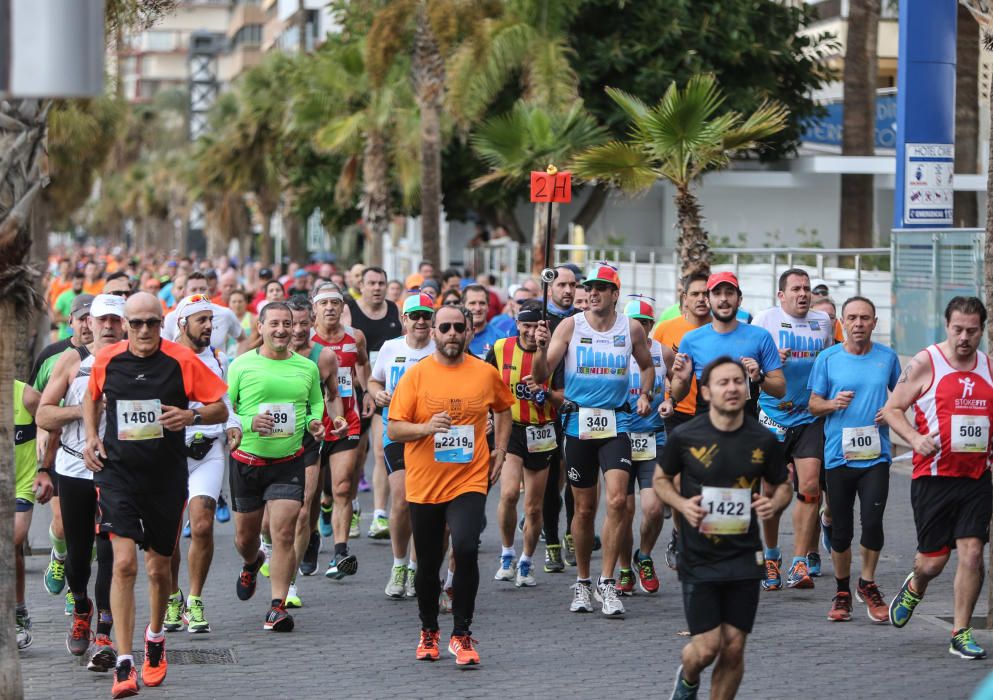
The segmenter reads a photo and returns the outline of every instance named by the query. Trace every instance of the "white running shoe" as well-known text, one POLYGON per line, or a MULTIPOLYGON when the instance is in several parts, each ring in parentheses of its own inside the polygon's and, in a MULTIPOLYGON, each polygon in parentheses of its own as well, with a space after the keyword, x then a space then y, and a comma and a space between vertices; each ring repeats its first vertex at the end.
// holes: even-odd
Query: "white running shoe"
POLYGON ((602 614, 606 617, 623 617, 625 613, 624 607, 617 593, 614 580, 612 579, 599 579, 594 592, 595 599, 602 604, 602 614))
POLYGON ((393 599, 402 599, 405 594, 405 582, 407 569, 405 565, 401 564, 392 567, 391 576, 389 581, 386 586, 385 591, 386 596, 393 599))
POLYGON ((495 575, 493 580, 502 581, 514 581, 516 568, 515 567, 513 557, 512 555, 501 555, 500 566, 495 575))
POLYGON ((593 612, 592 597, 592 584, 589 582, 582 582, 578 581, 573 585, 574 593, 574 597, 570 607, 570 612, 580 613, 593 612))

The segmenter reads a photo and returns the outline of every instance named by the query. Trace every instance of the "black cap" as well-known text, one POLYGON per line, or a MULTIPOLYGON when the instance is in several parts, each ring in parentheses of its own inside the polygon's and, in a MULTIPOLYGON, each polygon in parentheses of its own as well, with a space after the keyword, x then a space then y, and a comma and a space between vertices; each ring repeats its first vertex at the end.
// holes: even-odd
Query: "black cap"
POLYGON ((543 305, 540 301, 533 299, 528 299, 520 304, 516 320, 524 322, 536 322, 541 321, 543 305))
POLYGON ((271 279, 273 276, 273 271, 269 268, 262 268, 259 272, 259 279, 271 279))

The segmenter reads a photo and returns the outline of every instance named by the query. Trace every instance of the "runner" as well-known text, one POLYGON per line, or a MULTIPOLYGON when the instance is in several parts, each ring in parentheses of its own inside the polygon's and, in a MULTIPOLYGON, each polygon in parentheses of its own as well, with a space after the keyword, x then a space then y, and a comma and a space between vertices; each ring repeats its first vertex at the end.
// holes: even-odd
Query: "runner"
MULTIPOLYGON (((407 297, 403 305, 403 336, 386 341, 379 352, 369 383, 369 391, 382 411, 382 423, 387 424, 391 399, 400 380, 406 372, 423 358, 433 354, 435 350, 431 327, 434 310, 429 296, 417 294, 407 297)), ((389 483, 391 498, 389 529, 394 562, 385 592, 388 597, 396 599, 415 597, 416 552, 412 544, 409 508, 406 497, 404 443, 391 441, 384 425, 382 429, 386 467, 389 472, 389 483)))
MULTIPOLYGON (((227 346, 228 338, 232 339, 237 343, 247 339, 246 333, 238 319, 229 308, 213 304, 214 317, 212 323, 212 334, 210 340, 210 347, 223 350, 227 346)), ((190 274, 186 284, 186 296, 206 295, 209 299, 208 283, 205 275, 199 272, 195 272, 190 274)), ((163 335, 166 339, 175 340, 180 336, 177 310, 174 310, 165 316, 163 335)))
MULTIPOLYGON (((77 270, 73 273, 71 287, 62 292, 57 298, 53 307, 53 320, 58 326, 58 340, 64 340, 73 333, 69 323, 74 300, 80 295, 85 293, 83 288, 85 278, 82 272, 77 270)), ((93 295, 87 294, 92 299, 93 295)))
POLYGON ((481 284, 470 284, 463 291, 464 306, 472 313, 472 337, 468 347, 470 352, 479 359, 484 359, 501 335, 493 326, 488 323, 489 297, 489 291, 481 284))
POLYGON ((558 461, 559 428, 556 419, 555 407, 561 404, 562 394, 534 381, 532 370, 536 347, 535 332, 542 315, 542 302, 529 300, 520 305, 516 323, 516 337, 498 339, 485 360, 497 369, 514 399, 511 410, 512 423, 508 448, 500 479, 500 497, 498 516, 502 545, 500 565, 494 577, 497 581, 513 581, 517 587, 536 586, 532 560, 542 526, 542 506, 551 465, 558 461), (524 519, 522 555, 515 563, 514 534, 522 478, 524 487, 524 519))
POLYGON ((339 437, 332 433, 335 427, 331 418, 325 415, 324 424, 329 439, 325 439, 321 451, 321 470, 328 470, 323 473, 324 486, 321 505, 321 520, 330 521, 334 542, 334 555, 324 575, 328 578, 338 580, 357 573, 357 559, 348 549, 349 537, 358 537, 357 520, 354 516, 359 514, 355 497, 358 483, 357 454, 356 449, 360 436, 360 424, 355 386, 365 387, 369 370, 365 336, 361 331, 342 325, 341 318, 344 306, 344 296, 336 286, 329 284, 317 289, 313 302, 315 314, 314 343, 329 347, 336 353, 338 361, 337 380, 337 391, 342 400, 343 416, 348 422, 347 435, 339 437))
POLYGON ((659 499, 681 514, 685 526, 679 529, 679 577, 682 585, 684 609, 692 640, 684 647, 671 698, 683 700, 696 699, 702 671, 716 661, 711 683, 711 698, 734 698, 744 673, 744 651, 747 635, 751 633, 759 601, 759 581, 763 575, 761 542, 757 519, 765 520, 786 509, 792 497, 781 447, 774 436, 745 411, 749 374, 742 363, 724 355, 710 362, 703 370, 698 385, 708 411, 670 433, 654 483, 659 499), (771 498, 762 493, 761 481, 776 486, 771 498), (678 492, 673 480, 680 476, 678 492))
POLYGON ((573 308, 578 312, 583 312, 589 309, 589 293, 586 287, 585 287, 580 284, 576 288, 573 304, 573 308))
POLYGON ((422 629, 415 657, 420 660, 439 659, 439 576, 447 524, 456 565, 453 583, 453 606, 454 628, 447 648, 459 665, 479 664, 480 660, 470 633, 479 581, 478 550, 487 489, 499 479, 510 435, 512 398, 496 370, 465 353, 471 316, 467 310, 456 307, 442 307, 435 312, 433 334, 437 350, 408 370, 394 389, 387 433, 390 439, 404 444, 406 481, 413 535, 419 560, 415 583, 422 629), (489 411, 494 413, 495 459, 491 462, 485 435, 489 411))
POLYGON ((851 297, 841 308, 848 340, 821 353, 815 362, 808 383, 810 394, 809 409, 813 416, 824 416, 824 457, 826 492, 832 506, 831 553, 837 587, 828 619, 834 621, 851 620, 852 604, 850 580, 855 499, 858 495, 861 520, 861 574, 855 591, 859 601, 865 603, 870 621, 888 622, 887 605, 875 582, 875 571, 884 541, 883 518, 888 495, 891 449, 888 428, 879 426, 888 391, 894 390, 900 374, 899 357, 889 348, 872 342, 872 334, 877 322, 875 304, 865 297, 851 297))
POLYGON ((232 443, 232 455, 236 463, 231 472, 232 507, 235 512, 235 545, 244 562, 236 587, 238 598, 246 602, 255 594, 258 573, 267 557, 258 547, 264 511, 268 509, 272 549, 270 564, 271 605, 263 626, 264 631, 291 632, 295 622, 285 608, 291 579, 298 563, 295 547, 295 535, 305 491, 306 467, 304 460, 303 435, 307 431, 319 442, 323 437, 324 401, 317 364, 291 351, 293 314, 285 302, 269 302, 259 312, 259 330, 264 342, 261 347, 237 357, 229 369, 230 398, 242 426, 241 445, 232 443))
MULTIPOLYGON (((361 297, 357 300, 347 300, 342 322, 359 330, 365 335, 369 357, 369 368, 375 366, 377 355, 385 341, 398 337, 403 330, 397 305, 385 299, 387 273, 380 267, 366 267, 361 276, 361 297)), ((390 492, 383 452, 383 421, 373 417, 373 412, 382 416, 382 409, 376 406, 372 396, 364 395, 361 428, 362 434, 357 456, 357 466, 361 473, 364 464, 367 448, 371 441, 374 458, 373 482, 374 516, 367 535, 373 539, 386 539, 390 537, 389 523, 386 508, 390 492)))
POLYGON ((536 384, 546 381, 560 361, 565 360, 565 402, 561 410, 566 416, 564 454, 576 507, 572 532, 576 545, 577 575, 571 612, 593 612, 591 595, 601 603, 604 616, 624 616, 624 607, 617 595, 613 576, 625 513, 631 458, 629 433, 628 372, 632 355, 636 358, 641 374, 641 394, 637 401, 637 415, 648 416, 654 396, 654 371, 646 334, 640 323, 617 312, 615 308, 620 292, 620 280, 616 269, 605 263, 595 263, 584 285, 590 289, 590 310, 561 321, 553 335, 542 325, 536 336, 538 348, 533 359, 532 374, 536 384), (593 542, 598 474, 602 469, 606 486, 607 513, 603 529, 602 571, 594 592, 590 576, 590 560, 593 542))
POLYGON ((228 411, 222 399, 226 385, 189 350, 160 338, 161 304, 155 296, 141 291, 126 302, 125 315, 129 327, 128 340, 105 347, 95 359, 83 405, 86 446, 83 452, 86 467, 95 472, 100 534, 111 536, 114 560, 111 601, 118 655, 112 696, 125 697, 138 693, 137 674, 133 666, 132 643, 135 610, 134 586, 137 569, 136 543, 145 549, 145 565, 149 588, 150 618, 146 628, 142 682, 147 686, 161 685, 167 672, 163 623, 170 585, 170 560, 181 525, 187 493, 187 471, 183 428, 197 422, 207 425, 225 421, 228 411), (106 404, 106 436, 102 441, 98 434, 103 398, 106 404), (187 409, 190 399, 207 404, 200 410, 187 409))
MULTIPOLYGON (((189 596, 185 600, 178 581, 181 557, 179 546, 174 549, 171 564, 171 590, 164 622, 166 632, 180 631, 186 625, 189 633, 208 633, 212 630, 205 616, 205 606, 201 596, 211 563, 214 549, 213 528, 215 510, 225 471, 226 443, 237 444, 241 439, 241 425, 226 394, 223 398, 228 409, 227 424, 187 426, 185 436, 188 473, 188 522, 191 538, 188 554, 189 596)), ((177 343, 193 351, 204 365, 223 380, 227 375, 228 357, 209 346, 215 305, 205 294, 186 296, 177 306, 179 335, 177 343)), ((202 408, 201 402, 191 401, 191 409, 202 408)))
POLYGON ((636 358, 631 358, 629 370, 629 400, 631 415, 629 426, 632 449, 632 461, 618 558, 620 569, 617 585, 618 594, 631 596, 636 582, 631 559, 637 569, 638 586, 644 593, 651 594, 658 592, 660 584, 651 554, 663 527, 663 507, 654 491, 653 480, 658 459, 666 440, 665 418, 673 413, 672 401, 667 398, 665 390, 668 368, 672 366, 674 354, 670 348, 651 338, 650 333, 655 322, 653 306, 643 298, 635 298, 625 305, 624 314, 643 326, 652 360, 654 380, 652 410, 645 418, 635 413, 642 383, 636 358), (639 546, 632 555, 636 490, 639 495, 642 513, 639 546))
POLYGON ((979 298, 956 296, 945 306, 946 340, 918 352, 904 370, 882 412, 888 425, 914 449, 911 497, 918 542, 914 568, 889 606, 889 620, 894 627, 904 628, 923 597, 930 581, 942 573, 953 547, 957 550, 958 561, 954 584, 954 620, 949 652, 966 659, 982 659, 987 652, 975 642, 970 622, 983 582, 983 545, 988 541, 993 497, 989 468, 991 415, 993 411, 993 371, 989 357, 979 351, 988 312, 979 298), (904 413, 913 406, 915 424, 909 422, 904 413))
MULTIPOLYGON (((791 268, 782 273, 778 280, 780 306, 768 309, 757 316, 752 326, 766 329, 772 336, 779 353, 786 379, 786 396, 771 396, 764 385, 759 400, 761 421, 783 441, 786 461, 792 463, 797 500, 792 512, 794 555, 786 580, 786 588, 813 588, 813 577, 820 576, 821 562, 818 548, 819 532, 819 508, 821 500, 821 470, 824 452, 823 418, 814 417, 808 409, 810 391, 807 386, 814 363, 819 354, 833 343, 834 327, 826 313, 810 309, 810 278, 803 269, 791 268)), ((778 547, 779 517, 775 516, 763 522, 767 576, 762 584, 765 590, 779 590, 782 586, 781 568, 782 557, 778 547)))
POLYGON ((72 619, 66 637, 66 647, 73 656, 82 656, 90 649, 89 670, 104 672, 115 667, 116 655, 110 637, 113 620, 111 609, 111 580, 113 568, 113 548, 108 538, 96 538, 97 574, 94 590, 96 610, 86 591, 89 581, 97 515, 97 494, 93 474, 84 464, 82 453, 86 443, 82 411, 83 398, 87 390, 96 353, 123 339, 124 298, 107 294, 96 297, 91 305, 88 319, 89 333, 93 340, 90 346, 61 354, 41 397, 37 417, 39 427, 59 436, 59 447, 54 461, 61 495, 59 500, 60 514, 66 526, 67 579, 73 599, 72 619), (95 638, 90 631, 95 611, 97 620, 95 638))

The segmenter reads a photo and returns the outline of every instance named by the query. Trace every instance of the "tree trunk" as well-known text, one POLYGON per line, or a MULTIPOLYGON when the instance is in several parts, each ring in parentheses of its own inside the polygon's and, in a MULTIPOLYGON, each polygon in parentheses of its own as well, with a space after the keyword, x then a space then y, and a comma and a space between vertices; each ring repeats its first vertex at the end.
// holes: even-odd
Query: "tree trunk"
MULTIPOLYGON (((984 292, 986 308, 993 308, 993 88, 988 97, 990 110, 989 141, 989 155, 987 185, 987 209, 986 228, 984 242, 984 292)), ((989 586, 988 591, 988 604, 986 618, 986 629, 993 629, 993 586, 989 586)), ((987 347, 993 347, 993 324, 987 323, 987 347)), ((993 36, 986 34, 983 39, 988 50, 993 42, 993 36)), ((990 542, 990 554, 993 558, 993 542, 990 542)))
MULTIPOLYGON (((599 181, 593 188, 589 196, 577 214, 571 222, 575 225, 580 226, 586 231, 600 214, 608 198, 609 192, 609 188, 607 184, 599 181)), ((563 239, 569 229, 565 228, 560 233, 558 240, 561 242, 569 242, 563 239)))
POLYGON ((260 244, 260 249, 258 255, 260 261, 263 267, 271 267, 273 260, 273 248, 271 234, 271 227, 272 211, 260 211, 262 218, 262 230, 260 244))
MULTIPOLYGON (((979 115, 978 111, 979 93, 979 79, 978 70, 980 41, 978 24, 964 5, 959 4, 956 59, 955 150, 955 174, 974 174, 979 172, 979 115)), ((978 197, 976 192, 954 191, 954 225, 960 227, 976 227, 978 223, 978 197)))
POLYGON ((385 240, 389 235, 389 175, 387 159, 387 144, 381 132, 373 130, 367 133, 362 162, 363 196, 363 217, 366 228, 366 246, 365 251, 368 265, 382 266, 385 240))
POLYGON ((555 241, 555 233, 558 228, 560 213, 560 204, 547 204, 543 206, 534 206, 534 233, 532 241, 532 261, 531 274, 537 277, 548 264, 545 258, 545 244, 547 232, 546 228, 548 224, 548 206, 551 206, 551 230, 552 240, 555 241))
POLYGON ((677 248, 680 260, 680 276, 684 277, 689 274, 700 272, 706 274, 710 274, 711 256, 708 234, 702 226, 702 218, 698 200, 688 186, 678 186, 674 199, 677 213, 677 248))
POLYGON ((445 72, 444 61, 430 25, 425 0, 418 2, 412 66, 417 103, 420 110, 421 144, 421 208, 422 256, 440 270, 441 262, 440 243, 441 187, 441 153, 442 147, 440 114, 443 105, 445 72))
POLYGON ((294 212, 284 209, 285 213, 283 216, 284 236, 287 248, 287 254, 291 261, 303 264, 307 259, 306 243, 304 239, 304 230, 301 224, 300 218, 294 212))
MULTIPOLYGON (((877 43, 880 0, 850 0, 843 80, 844 88, 844 109, 842 143, 842 155, 873 155, 875 143, 875 103, 877 76, 877 43)), ((873 206, 873 175, 856 175, 842 174, 841 179, 840 247, 871 247, 874 229, 873 206)))

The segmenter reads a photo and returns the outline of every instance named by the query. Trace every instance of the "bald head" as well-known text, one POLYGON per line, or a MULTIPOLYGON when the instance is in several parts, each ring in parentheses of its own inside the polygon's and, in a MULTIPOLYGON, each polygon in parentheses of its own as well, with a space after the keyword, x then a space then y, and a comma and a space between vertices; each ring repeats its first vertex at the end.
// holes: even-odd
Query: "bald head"
POLYGON ((147 292, 138 292, 129 297, 125 305, 125 316, 129 318, 151 314, 161 318, 162 307, 157 297, 147 292))

